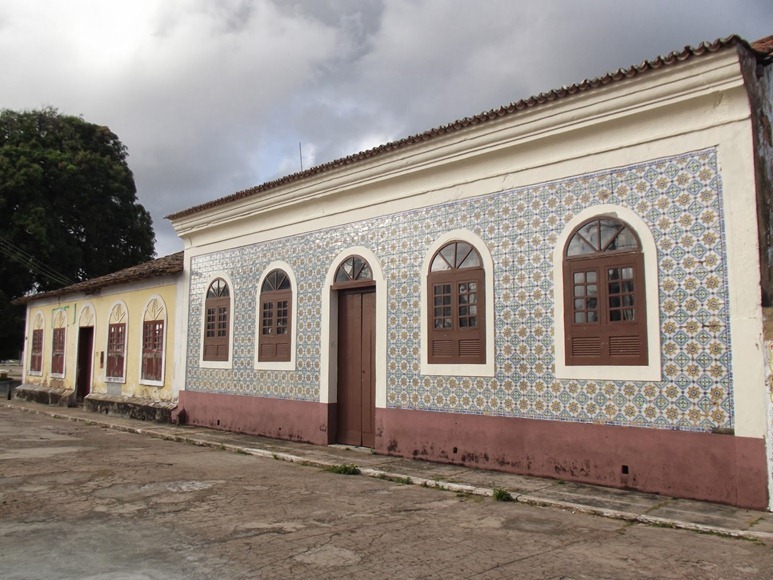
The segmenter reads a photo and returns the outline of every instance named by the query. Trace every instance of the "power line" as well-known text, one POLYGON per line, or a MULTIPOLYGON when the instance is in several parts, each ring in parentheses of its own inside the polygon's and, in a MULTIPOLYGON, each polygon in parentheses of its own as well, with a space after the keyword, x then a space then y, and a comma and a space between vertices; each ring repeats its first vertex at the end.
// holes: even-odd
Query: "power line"
POLYGON ((73 284, 74 282, 62 274, 15 245, 4 237, 0 235, 0 251, 12 260, 16 261, 40 275, 58 284, 65 286, 73 284))
POLYGON ((9 243, 8 241, 0 237, 0 251, 11 259, 21 264, 32 271, 61 285, 69 285, 73 283, 71 280, 30 255, 9 243))
POLYGON ((53 268, 42 262, 32 255, 15 245, 4 237, 0 236, 0 250, 12 259, 24 265, 39 274, 50 279, 55 282, 65 285, 73 284, 73 281, 53 268))

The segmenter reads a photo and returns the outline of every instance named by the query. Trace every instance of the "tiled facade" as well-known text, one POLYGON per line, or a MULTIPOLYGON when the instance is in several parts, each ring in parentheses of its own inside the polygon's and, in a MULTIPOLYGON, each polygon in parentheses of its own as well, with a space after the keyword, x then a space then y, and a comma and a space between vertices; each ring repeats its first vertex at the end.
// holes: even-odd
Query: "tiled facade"
POLYGON ((310 233, 191 258, 186 391, 316 401, 320 400, 321 312, 322 283, 334 257, 350 246, 366 246, 380 259, 387 281, 387 407, 395 408, 699 431, 734 427, 724 227, 722 213, 722 187, 714 148, 643 163, 391 215, 310 233), (567 222, 581 210, 600 204, 619 205, 636 213, 649 226, 658 250, 662 378, 661 382, 561 380, 554 377, 553 249, 567 222), (486 242, 494 262, 496 373, 494 377, 425 376, 420 373, 420 293, 421 267, 430 244, 446 231, 468 228, 486 242), (277 259, 290 264, 297 280, 297 346, 295 371, 267 371, 254 369, 257 283, 266 266, 277 259), (233 284, 234 308, 233 364, 231 369, 199 368, 202 306, 207 286, 215 272, 227 272, 233 284))

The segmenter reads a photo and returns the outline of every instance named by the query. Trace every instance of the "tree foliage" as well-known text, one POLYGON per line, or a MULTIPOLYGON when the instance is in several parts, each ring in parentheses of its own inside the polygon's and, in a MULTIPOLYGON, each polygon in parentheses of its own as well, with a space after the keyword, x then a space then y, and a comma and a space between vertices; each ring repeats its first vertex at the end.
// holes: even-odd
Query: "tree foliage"
POLYGON ((0 231, 0 302, 0 314, 4 323, 0 328, 0 358, 15 356, 22 346, 23 313, 8 305, 10 300, 28 293, 50 290, 63 286, 62 280, 46 276, 34 262, 20 258, 28 254, 74 282, 100 276, 153 258, 155 240, 150 215, 137 200, 133 176, 127 164, 127 149, 107 127, 92 124, 78 117, 62 115, 54 108, 20 112, 0 110, 0 215, 3 221, 0 231))

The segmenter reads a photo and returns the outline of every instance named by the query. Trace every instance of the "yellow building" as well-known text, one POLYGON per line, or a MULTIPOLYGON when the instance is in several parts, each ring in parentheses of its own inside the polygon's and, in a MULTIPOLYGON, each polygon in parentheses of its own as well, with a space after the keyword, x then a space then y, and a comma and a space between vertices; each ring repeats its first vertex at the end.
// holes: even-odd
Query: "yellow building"
POLYGON ((83 404, 86 409, 168 422, 177 399, 175 380, 175 336, 179 318, 177 310, 180 275, 183 268, 183 253, 181 252, 57 290, 16 299, 15 304, 27 304, 23 384, 15 390, 18 398, 60 405, 83 404))

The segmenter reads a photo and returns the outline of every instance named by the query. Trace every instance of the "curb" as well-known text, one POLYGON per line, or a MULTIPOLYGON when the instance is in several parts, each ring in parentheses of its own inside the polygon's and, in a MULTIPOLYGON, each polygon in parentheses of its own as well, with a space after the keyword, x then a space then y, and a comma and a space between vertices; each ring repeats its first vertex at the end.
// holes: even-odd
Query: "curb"
MULTIPOLYGON (((756 541, 773 540, 773 533, 726 528, 599 507, 545 498, 527 494, 512 494, 512 501, 530 506, 551 508, 652 526, 686 530, 695 532, 756 541)), ((338 462, 306 458, 289 453, 217 442, 188 436, 165 433, 150 428, 146 429, 121 425, 105 420, 71 416, 53 410, 22 407, 0 400, 0 406, 28 413, 46 416, 170 441, 190 444, 263 458, 272 459, 323 469, 336 466, 338 462)), ((364 476, 457 493, 462 493, 485 497, 493 497, 495 489, 418 477, 372 468, 363 468, 359 472, 364 476)))

